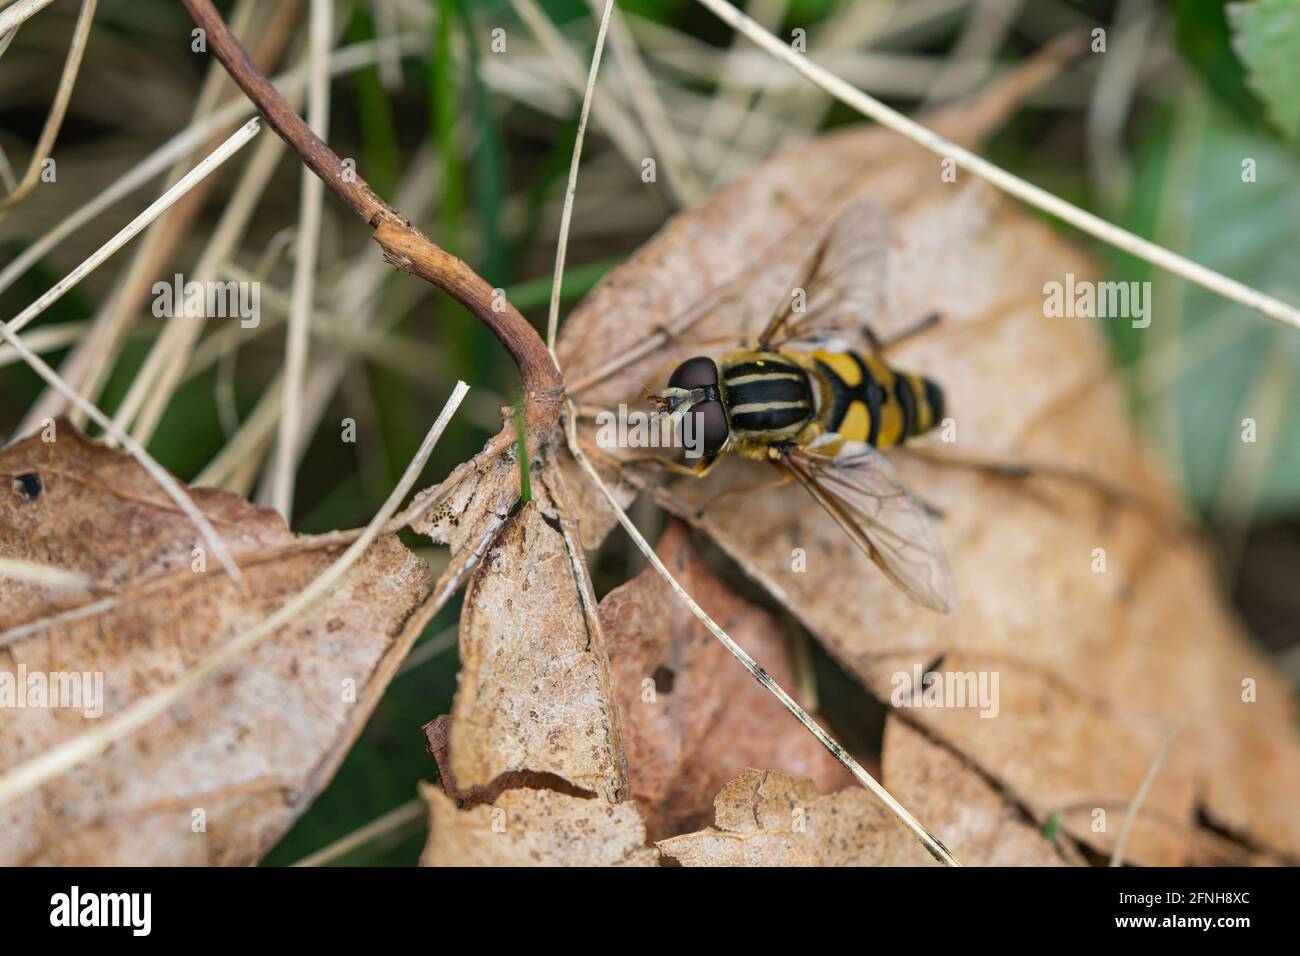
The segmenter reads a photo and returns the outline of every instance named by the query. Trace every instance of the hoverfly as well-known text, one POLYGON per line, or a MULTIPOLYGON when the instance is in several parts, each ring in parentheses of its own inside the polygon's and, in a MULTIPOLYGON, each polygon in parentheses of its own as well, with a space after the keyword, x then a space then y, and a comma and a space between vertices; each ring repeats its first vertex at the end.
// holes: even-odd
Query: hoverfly
MULTIPOLYGON (((702 478, 728 450, 750 459, 768 461, 801 484, 886 575, 916 602, 944 613, 954 605, 952 578, 926 508, 910 495, 882 451, 932 430, 944 417, 944 391, 930 378, 890 367, 882 357, 884 346, 869 328, 882 297, 886 246, 881 211, 859 202, 840 212, 811 260, 803 286, 803 310, 796 309, 794 295, 776 311, 752 348, 738 348, 715 358, 701 355, 684 361, 672 372, 666 388, 652 398, 679 423, 687 412, 698 414, 704 455, 690 471, 702 478), (846 344, 845 332, 865 332, 873 347, 867 353, 846 344)), ((894 343, 932 323, 933 316, 897 337, 894 343)))

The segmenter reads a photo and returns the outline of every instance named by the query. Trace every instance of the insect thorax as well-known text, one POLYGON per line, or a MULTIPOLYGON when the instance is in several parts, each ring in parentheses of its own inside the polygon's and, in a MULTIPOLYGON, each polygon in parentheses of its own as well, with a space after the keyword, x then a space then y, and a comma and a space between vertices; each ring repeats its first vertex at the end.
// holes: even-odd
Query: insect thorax
POLYGON ((779 353, 742 350, 725 355, 720 363, 720 383, 729 417, 733 439, 739 443, 769 445, 794 438, 817 414, 817 399, 808 373, 801 365, 779 353))

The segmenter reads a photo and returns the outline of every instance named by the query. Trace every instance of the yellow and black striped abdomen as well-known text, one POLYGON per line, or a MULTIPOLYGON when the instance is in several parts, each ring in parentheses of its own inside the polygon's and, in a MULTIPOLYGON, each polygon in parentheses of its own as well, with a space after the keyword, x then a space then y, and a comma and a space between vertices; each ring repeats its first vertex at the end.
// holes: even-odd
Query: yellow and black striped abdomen
POLYGON ((827 352, 819 350, 810 353, 814 370, 823 382, 824 401, 822 420, 827 428, 851 440, 864 442, 880 448, 891 447, 930 430, 942 420, 945 408, 942 390, 934 381, 923 376, 894 369, 875 356, 863 356, 855 352, 827 352))

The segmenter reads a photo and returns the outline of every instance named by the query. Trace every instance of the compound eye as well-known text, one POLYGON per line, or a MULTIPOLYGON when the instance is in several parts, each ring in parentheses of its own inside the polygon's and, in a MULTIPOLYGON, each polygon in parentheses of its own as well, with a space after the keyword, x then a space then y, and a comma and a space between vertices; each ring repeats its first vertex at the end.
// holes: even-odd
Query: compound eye
POLYGON ((668 383, 670 387, 689 389, 695 389, 716 386, 718 382, 718 371, 716 363, 710 357, 700 356, 684 361, 672 374, 668 383))
POLYGON ((687 414, 698 416, 695 422, 696 434, 702 441, 703 455, 710 457, 718 454, 727 440, 729 433, 729 426, 721 402, 714 400, 697 403, 687 414))

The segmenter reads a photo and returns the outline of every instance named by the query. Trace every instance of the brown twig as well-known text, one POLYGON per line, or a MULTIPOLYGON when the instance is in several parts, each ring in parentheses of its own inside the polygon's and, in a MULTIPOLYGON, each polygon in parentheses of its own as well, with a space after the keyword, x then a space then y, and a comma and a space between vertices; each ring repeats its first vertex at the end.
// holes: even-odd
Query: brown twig
POLYGON ((489 327, 510 353, 520 371, 530 429, 538 436, 548 433, 557 420, 563 397, 563 377, 538 334, 518 310, 461 260, 440 248, 385 202, 352 170, 346 170, 342 161, 306 124, 249 58, 209 0, 181 0, 194 22, 206 32, 209 48, 281 138, 322 181, 373 229, 386 261, 441 288, 489 327))

